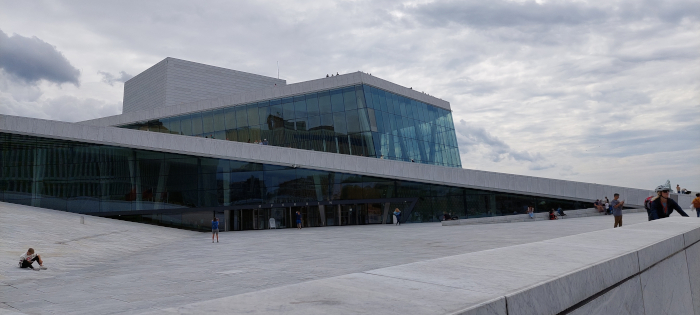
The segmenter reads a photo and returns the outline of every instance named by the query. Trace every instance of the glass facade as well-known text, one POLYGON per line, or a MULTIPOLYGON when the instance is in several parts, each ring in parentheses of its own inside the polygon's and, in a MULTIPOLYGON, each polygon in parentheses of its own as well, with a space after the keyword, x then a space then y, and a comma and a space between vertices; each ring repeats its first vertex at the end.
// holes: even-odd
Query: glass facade
POLYGON ((198 230, 208 230, 212 212, 233 211, 229 218, 231 230, 267 228, 274 218, 276 227, 290 226, 294 211, 301 211, 306 226, 387 223, 387 211, 396 207, 404 210, 406 222, 437 222, 444 213, 464 218, 525 213, 527 206, 535 206, 538 212, 560 207, 566 210, 593 207, 590 203, 493 192, 360 175, 193 156, 4 133, 0 133, 0 200, 12 203, 147 222, 198 230))
POLYGON ((125 128, 252 143, 263 143, 276 146, 396 160, 461 168, 461 164, 451 112, 447 110, 367 85, 355 85, 347 87, 241 105, 121 126, 125 128))

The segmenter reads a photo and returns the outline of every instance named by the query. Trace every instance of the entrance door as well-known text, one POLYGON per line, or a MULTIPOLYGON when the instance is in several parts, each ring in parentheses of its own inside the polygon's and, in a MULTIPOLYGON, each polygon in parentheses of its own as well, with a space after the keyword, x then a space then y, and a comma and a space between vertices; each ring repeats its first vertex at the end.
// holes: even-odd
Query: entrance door
POLYGON ((255 209, 253 210, 254 216, 254 229, 258 230, 267 229, 269 228, 270 209, 255 209))
POLYGON ((367 224, 381 224, 382 222, 383 208, 381 203, 376 203, 374 204, 366 204, 367 210, 366 209, 367 214, 367 224))
POLYGON ((239 210, 241 214, 241 220, 240 226, 241 224, 241 230, 251 230, 255 229, 255 221, 254 210, 252 209, 241 209, 243 210, 239 210))
POLYGON ((341 205, 340 207, 341 209, 340 214, 341 218, 340 221, 340 225, 356 225, 357 223, 357 219, 358 213, 356 205, 341 205))
POLYGON ((336 205, 327 205, 324 207, 325 211, 326 226, 330 226, 339 225, 340 218, 338 216, 338 206, 336 205))
POLYGON ((269 210, 271 213, 270 217, 275 219, 275 224, 276 226, 272 228, 284 228, 288 227, 287 216, 287 208, 273 208, 269 210))

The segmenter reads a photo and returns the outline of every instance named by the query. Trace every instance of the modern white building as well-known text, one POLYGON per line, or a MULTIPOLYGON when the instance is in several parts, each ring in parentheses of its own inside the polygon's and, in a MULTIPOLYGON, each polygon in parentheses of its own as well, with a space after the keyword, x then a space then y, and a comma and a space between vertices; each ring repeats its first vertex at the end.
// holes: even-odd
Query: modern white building
POLYGON ((574 209, 591 207, 592 201, 617 192, 624 196, 627 206, 640 207, 651 191, 638 189, 462 169, 449 102, 360 72, 292 84, 282 80, 170 58, 165 59, 125 83, 123 114, 75 123, 0 115, 1 170, 1 201, 206 231, 213 214, 222 219, 226 231, 294 227, 298 210, 304 226, 323 226, 391 223, 393 209, 401 209, 403 222, 439 221, 445 214, 462 219, 523 213, 529 205, 542 212, 553 208, 574 209))

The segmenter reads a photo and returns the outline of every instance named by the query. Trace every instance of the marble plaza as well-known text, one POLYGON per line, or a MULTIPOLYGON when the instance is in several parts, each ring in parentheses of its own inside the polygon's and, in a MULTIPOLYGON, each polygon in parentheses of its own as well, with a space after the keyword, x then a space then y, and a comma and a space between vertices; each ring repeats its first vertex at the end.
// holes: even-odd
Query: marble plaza
MULTIPOLYGON (((548 283, 602 262, 611 263, 610 274, 590 286, 591 294, 631 276, 634 281, 649 281, 642 275, 632 275, 655 264, 673 264, 674 270, 687 270, 672 273, 689 287, 691 283, 685 258, 656 261, 676 252, 661 252, 643 256, 638 248, 653 248, 648 244, 667 243, 663 248, 685 248, 684 238, 700 237, 700 221, 693 218, 674 218, 647 223, 644 212, 624 215, 625 228, 613 230, 611 216, 587 217, 567 220, 443 227, 439 223, 294 229, 222 233, 218 244, 211 244, 210 234, 88 216, 81 225, 81 215, 32 207, 1 203, 0 213, 0 314, 84 314, 199 313, 203 312, 304 314, 321 313, 448 314, 480 307, 478 314, 503 314, 505 304, 499 304, 503 297, 543 283, 548 283), (49 270, 32 271, 16 268, 18 256, 29 247, 34 247, 44 258, 49 270)), ((516 295, 509 297, 509 307, 520 302, 539 311, 555 314, 579 301, 572 300, 554 301, 545 294, 534 299, 516 295)), ((677 306, 692 310, 691 293, 698 309, 698 288, 692 288, 677 306)), ((576 299, 581 295, 560 284, 558 295, 576 299)), ((601 307, 589 302, 586 307, 601 307)))

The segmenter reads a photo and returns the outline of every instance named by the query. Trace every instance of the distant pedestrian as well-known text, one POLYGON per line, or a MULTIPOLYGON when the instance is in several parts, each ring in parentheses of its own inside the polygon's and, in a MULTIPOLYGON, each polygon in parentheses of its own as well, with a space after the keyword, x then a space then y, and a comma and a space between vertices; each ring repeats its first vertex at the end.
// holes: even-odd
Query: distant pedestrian
POLYGON ((614 218, 614 228, 619 227, 617 226, 622 227, 622 210, 624 206, 624 201, 620 201, 619 199, 620 195, 616 193, 615 192, 613 201, 611 203, 612 211, 614 218))
POLYGON ((302 229, 302 217, 300 211, 296 211, 296 221, 297 227, 298 229, 302 229))
POLYGON ((42 260, 40 255, 36 254, 33 248, 29 248, 27 252, 24 254, 20 256, 19 267, 22 268, 29 268, 33 270, 37 270, 33 267, 33 262, 36 262, 35 261, 39 263, 39 270, 44 270, 48 269, 43 265, 43 260, 42 260))
POLYGON ((263 139, 263 145, 268 145, 268 143, 267 139, 263 139))
POLYGON ((604 207, 605 211, 605 215, 609 215, 610 213, 610 203, 607 198, 606 196, 605 201, 604 207))
POLYGON ((401 224, 400 219, 401 221, 401 211, 397 208, 394 209, 393 215, 395 216, 396 220, 396 225, 400 225, 401 224))
POLYGON ((212 243, 214 243, 214 238, 216 235, 216 240, 217 244, 219 242, 218 238, 219 230, 219 222, 218 218, 215 217, 213 221, 212 219, 212 243))
POLYGON ((557 220, 557 219, 554 209, 551 209, 549 212, 549 220, 557 220))
POLYGON ((669 217, 674 210, 678 211, 681 216, 688 217, 688 216, 682 209, 673 199, 669 198, 669 196, 671 189, 670 185, 668 183, 658 186, 655 190, 657 196, 653 198, 650 205, 651 209, 651 220, 655 220, 669 217))
POLYGON ((681 187, 679 185, 678 183, 676 189, 678 194, 680 194, 681 190, 681 187))
POLYGON ((696 198, 693 199, 692 204, 695 209, 697 213, 697 217, 700 217, 700 193, 696 193, 696 198))
POLYGON ((558 214, 561 216, 566 216, 566 215, 560 206, 559 206, 557 210, 558 214))

